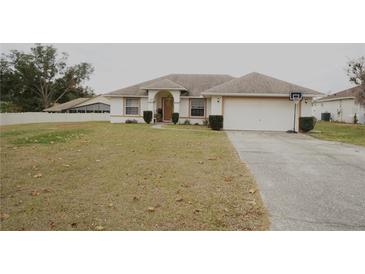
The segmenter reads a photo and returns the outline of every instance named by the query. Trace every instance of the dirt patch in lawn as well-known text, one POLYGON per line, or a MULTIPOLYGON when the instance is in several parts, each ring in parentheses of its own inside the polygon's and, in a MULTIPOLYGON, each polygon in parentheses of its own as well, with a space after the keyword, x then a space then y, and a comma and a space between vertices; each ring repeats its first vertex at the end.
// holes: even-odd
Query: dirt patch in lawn
POLYGON ((97 122, 93 123, 47 124, 1 127, 1 230, 264 230, 268 228, 268 219, 253 178, 247 168, 238 158, 224 132, 156 129, 140 124, 115 124, 97 122), (14 142, 25 137, 34 141, 36 136, 49 134, 62 136, 65 131, 78 137, 67 138, 62 142, 14 142))

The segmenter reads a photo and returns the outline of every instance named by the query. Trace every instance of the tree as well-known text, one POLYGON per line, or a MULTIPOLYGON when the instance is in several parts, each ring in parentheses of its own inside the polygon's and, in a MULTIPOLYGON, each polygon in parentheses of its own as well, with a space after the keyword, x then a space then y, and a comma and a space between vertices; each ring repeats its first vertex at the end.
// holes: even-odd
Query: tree
POLYGON ((364 56, 360 57, 360 58, 352 60, 348 62, 347 72, 350 82, 360 87, 360 92, 357 96, 356 99, 360 104, 364 104, 365 106, 365 58, 364 56))
POLYGON ((50 45, 45 46, 38 44, 30 49, 30 53, 26 53, 15 50, 11 51, 9 55, 4 55, 1 59, 1 101, 11 102, 21 107, 23 111, 36 111, 44 109, 57 102, 62 102, 79 97, 85 97, 93 94, 91 89, 83 86, 84 81, 89 79, 94 70, 90 64, 86 63, 82 63, 72 66, 67 66, 68 55, 64 52, 59 56, 56 48, 50 45))

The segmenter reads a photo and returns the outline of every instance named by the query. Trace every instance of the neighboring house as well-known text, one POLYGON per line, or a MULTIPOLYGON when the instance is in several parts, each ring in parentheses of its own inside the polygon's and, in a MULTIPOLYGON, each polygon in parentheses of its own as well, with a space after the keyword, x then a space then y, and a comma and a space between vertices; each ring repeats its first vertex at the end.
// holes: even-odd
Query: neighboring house
POLYGON ((224 115, 224 129, 239 130, 260 130, 283 131, 292 130, 294 121, 294 103, 288 99, 290 92, 302 92, 304 97, 296 109, 296 130, 298 130, 298 120, 300 116, 312 116, 312 97, 322 95, 319 92, 257 73, 251 73, 237 79, 228 75, 172 74, 155 79, 105 94, 110 99, 111 109, 111 123, 120 123, 132 119, 143 122, 143 110, 149 110, 161 114, 161 120, 170 123, 173 111, 180 114, 180 122, 188 120, 192 123, 202 123, 211 115, 224 115))
POLYGON ((99 96, 88 98, 78 98, 67 102, 62 104, 56 104, 49 108, 42 110, 45 112, 56 112, 79 113, 110 113, 110 105, 109 100, 105 97, 99 94, 99 96))
POLYGON ((318 99, 313 102, 313 116, 320 120, 321 118, 321 114, 326 112, 331 114, 331 120, 336 121, 349 123, 353 123, 355 114, 357 118, 359 123, 365 124, 365 106, 358 103, 356 99, 359 95, 363 91, 360 86, 352 88, 329 95, 318 99))

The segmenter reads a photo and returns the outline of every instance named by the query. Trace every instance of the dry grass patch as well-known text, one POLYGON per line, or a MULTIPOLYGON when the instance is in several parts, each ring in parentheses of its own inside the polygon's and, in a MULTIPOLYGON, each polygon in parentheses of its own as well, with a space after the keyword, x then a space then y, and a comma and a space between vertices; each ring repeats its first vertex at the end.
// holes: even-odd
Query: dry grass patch
POLYGON ((263 230, 268 228, 268 220, 252 176, 247 169, 239 160, 224 132, 156 129, 146 125, 134 124, 115 124, 97 122, 93 123, 47 124, 11 126, 1 128, 1 230, 263 230), (39 142, 39 135, 49 141, 39 142), (54 141, 61 138, 65 139, 59 142, 54 141))

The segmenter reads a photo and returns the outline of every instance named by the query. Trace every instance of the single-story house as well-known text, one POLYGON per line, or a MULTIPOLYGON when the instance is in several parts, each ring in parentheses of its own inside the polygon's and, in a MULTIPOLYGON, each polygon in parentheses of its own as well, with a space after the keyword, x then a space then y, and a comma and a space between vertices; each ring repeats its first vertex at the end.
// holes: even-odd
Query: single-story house
POLYGON ((56 104, 51 107, 47 108, 42 111, 46 112, 57 113, 57 112, 78 113, 110 113, 110 106, 109 99, 101 95, 93 97, 89 98, 79 98, 60 104, 56 104))
POLYGON ((193 124, 197 123, 201 124, 208 119, 209 115, 223 115, 224 123, 223 128, 230 130, 258 130, 281 131, 293 130, 294 118, 294 109, 296 109, 296 118, 295 129, 298 130, 298 120, 300 116, 312 116, 312 98, 321 95, 319 92, 254 72, 238 78, 227 75, 177 74, 172 74, 124 88, 105 94, 110 100, 111 110, 111 123, 121 123, 131 119, 143 122, 143 111, 150 110, 163 122, 170 122, 174 111, 179 113, 179 123, 189 120, 193 124), (288 99, 291 92, 299 92, 303 93, 303 98, 294 108, 294 103, 288 99))
POLYGON ((357 98, 361 97, 361 93, 365 93, 361 86, 358 86, 348 89, 314 100, 313 105, 313 116, 320 120, 322 113, 330 113, 331 120, 336 121, 349 123, 353 123, 355 115, 359 123, 365 124, 365 104, 361 104, 357 98))

